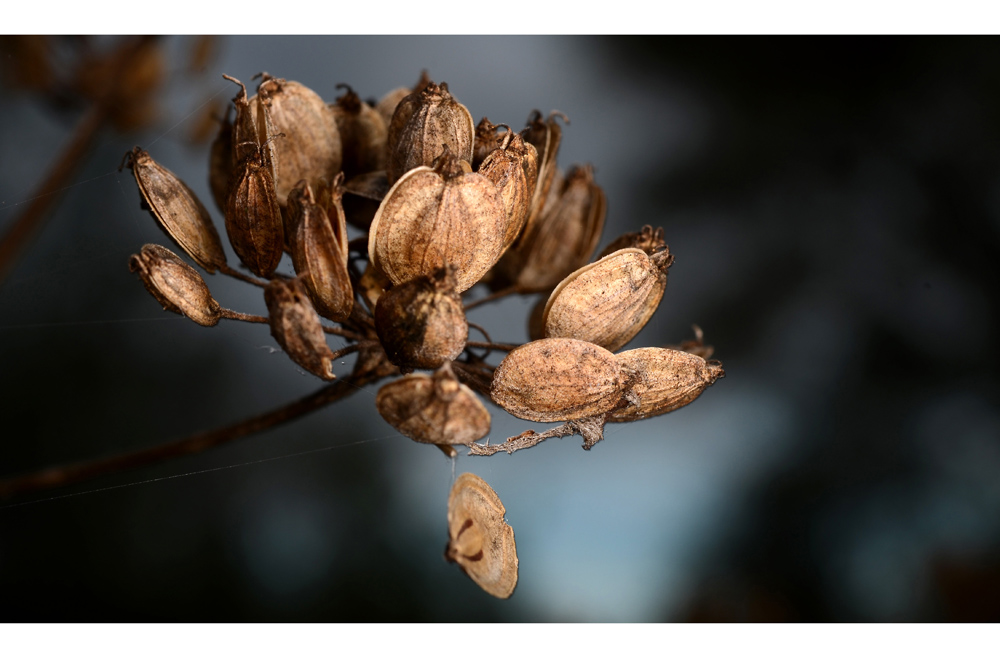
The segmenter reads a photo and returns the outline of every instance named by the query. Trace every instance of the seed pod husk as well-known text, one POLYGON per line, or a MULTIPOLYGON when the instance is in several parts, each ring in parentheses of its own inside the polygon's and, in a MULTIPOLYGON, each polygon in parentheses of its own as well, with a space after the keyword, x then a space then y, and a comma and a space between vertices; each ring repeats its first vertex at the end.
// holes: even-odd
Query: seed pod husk
POLYGON ((232 247, 240 259, 255 274, 262 277, 268 277, 275 271, 282 257, 284 245, 283 217, 279 207, 270 168, 267 163, 267 145, 258 147, 244 159, 235 171, 226 206, 225 225, 232 247))
POLYGON ((265 163, 270 170, 272 178, 276 177, 277 157, 273 141, 269 141, 276 133, 271 122, 268 104, 255 103, 252 107, 244 84, 237 79, 223 74, 224 78, 238 85, 241 89, 233 99, 235 110, 231 139, 233 176, 246 158, 256 154, 260 147, 266 144, 267 149, 265 163))
POLYGON ((621 369, 613 354, 599 346, 584 341, 566 338, 549 338, 528 343, 511 351, 495 370, 491 391, 492 400, 516 417, 539 422, 555 422, 597 416, 609 411, 620 402, 624 388, 624 381, 621 369))
POLYGON ((468 576, 487 593, 501 599, 509 598, 517 585, 518 561, 513 529, 504 521, 506 510, 496 493, 483 479, 471 473, 463 473, 456 480, 449 495, 448 512, 449 541, 445 551, 445 558, 450 562, 457 563, 468 576))
POLYGON ((229 107, 219 127, 219 131, 211 146, 209 168, 209 185, 218 210, 224 214, 233 170, 233 127, 229 117, 229 107))
POLYGON ((421 92, 431 81, 426 70, 423 70, 417 84, 413 88, 401 87, 394 89, 383 96, 376 105, 376 109, 383 119, 387 127, 391 121, 396 109, 401 101, 411 94, 421 92))
POLYGON ((327 344, 319 317, 310 300, 305 287, 299 279, 274 279, 265 289, 265 301, 268 309, 271 334, 292 360, 306 370, 325 380, 332 380, 336 378, 332 370, 332 360, 334 355, 327 344))
POLYGON ((633 376, 624 397, 631 402, 628 406, 614 410, 607 418, 613 422, 627 422, 660 415, 680 408, 694 401, 706 388, 726 375, 719 361, 707 361, 699 356, 681 351, 651 347, 625 351, 615 356, 624 371, 633 376))
POLYGON ((652 316, 659 304, 667 284, 667 270, 673 258, 665 248, 651 257, 640 249, 627 247, 573 272, 557 286, 550 296, 543 312, 542 320, 544 336, 574 338, 590 342, 615 352, 633 338, 645 325, 652 316))
POLYGON ((132 170, 141 195, 157 222, 170 238, 200 266, 211 274, 227 264, 220 238, 206 209, 191 189, 172 172, 155 162, 147 152, 137 146, 126 155, 126 163, 132 170))
POLYGON ((222 316, 219 304, 215 301, 203 279, 198 272, 181 260, 176 254, 161 246, 154 244, 145 244, 140 253, 131 256, 129 263, 130 272, 138 273, 148 292, 167 310, 184 315, 203 326, 215 326, 222 316))
MULTIPOLYGON (((473 170, 479 171, 481 165, 488 155, 500 146, 501 140, 496 133, 499 126, 493 124, 487 117, 483 117, 480 122, 476 125, 472 164, 473 170)), ((507 129, 509 133, 509 127, 507 129)))
POLYGON ((404 369, 435 369, 452 360, 463 352, 468 335, 468 328, 461 299, 455 288, 455 269, 451 267, 438 269, 429 276, 422 276, 391 288, 380 296, 375 307, 374 318, 376 332, 390 362, 404 369))
POLYGON ((421 373, 409 375, 383 385, 376 395, 376 406, 381 416, 401 433, 417 442, 445 445, 467 444, 484 437, 489 433, 491 417, 489 412, 473 391, 459 382, 449 365, 447 362, 431 376, 421 373))
POLYGON ((459 293, 474 286, 501 256, 506 228, 506 214, 501 197, 493 183, 482 175, 470 172, 468 163, 452 155, 448 147, 432 167, 420 167, 407 173, 388 192, 373 220, 369 234, 369 260, 380 268, 393 283, 400 284, 418 276, 431 274, 435 269, 448 265, 456 266, 456 289, 459 293))
POLYGON ((557 171, 557 155, 561 140, 562 129, 555 120, 558 116, 568 123, 568 118, 560 112, 552 112, 544 122, 539 110, 534 110, 528 119, 527 127, 520 133, 525 142, 533 145, 537 152, 537 184, 532 198, 531 207, 527 221, 529 227, 543 216, 545 203, 557 171))
POLYGON ((382 201, 390 188, 386 174, 384 170, 370 172, 356 176, 346 181, 342 201, 348 223, 364 231, 369 231, 373 219, 382 201))
POLYGON ((400 102, 388 126, 386 167, 389 183, 395 183, 407 172, 418 167, 429 166, 441 155, 446 145, 453 155, 471 164, 475 137, 474 123, 470 112, 450 94, 446 83, 437 84, 429 83, 422 91, 410 95, 400 102))
POLYGON ((311 188, 304 180, 289 195, 289 207, 296 209, 296 237, 291 245, 293 263, 296 273, 300 275, 319 314, 338 322, 346 320, 353 310, 354 295, 349 275, 346 223, 340 201, 342 189, 339 185, 343 174, 339 174, 330 193, 329 213, 317 203, 311 188))
POLYGON ((642 250, 650 256, 666 248, 663 227, 654 229, 650 225, 646 225, 638 232, 625 233, 614 240, 595 258, 599 260, 619 250, 629 248, 637 248, 642 250))
POLYGON ((495 184, 503 200, 507 218, 506 231, 504 239, 504 249, 510 246, 519 235, 526 224, 537 180, 537 153, 533 145, 524 142, 520 135, 508 131, 499 146, 488 155, 477 171, 495 184))
POLYGON ((347 178, 373 171, 384 170, 387 132, 387 125, 377 110, 361 100, 359 96, 347 85, 341 84, 336 88, 346 88, 346 93, 330 106, 337 124, 342 146, 342 169, 347 178))

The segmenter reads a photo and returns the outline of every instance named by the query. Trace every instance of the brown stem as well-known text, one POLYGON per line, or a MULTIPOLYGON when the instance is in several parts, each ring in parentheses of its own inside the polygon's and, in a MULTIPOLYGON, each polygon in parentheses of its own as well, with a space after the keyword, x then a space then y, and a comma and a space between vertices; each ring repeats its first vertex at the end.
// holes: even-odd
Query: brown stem
MULTIPOLYGON (((268 324, 269 320, 268 317, 239 312, 230 309, 222 308, 221 313, 222 318, 253 323, 268 324)), ((365 340, 363 336, 348 330, 333 326, 322 325, 323 332, 336 335, 359 342, 365 340)))
POLYGON ((583 449, 590 450, 595 444, 603 439, 603 429, 606 420, 604 416, 599 416, 567 421, 562 425, 541 433, 530 430, 509 438, 505 442, 493 445, 473 443, 469 445, 469 455, 476 455, 489 456, 501 451, 511 454, 515 451, 532 447, 549 438, 556 437, 560 438, 578 433, 584 438, 583 449))
POLYGON ((485 342, 473 341, 466 341, 466 347, 490 349, 493 349, 505 351, 511 351, 522 345, 518 345, 503 343, 485 342))
POLYGON ((513 294, 518 294, 525 295, 541 293, 550 291, 552 287, 528 287, 517 285, 511 285, 487 296, 464 305, 464 310, 467 312, 472 309, 513 294))
POLYGON ((267 288, 268 281, 256 278, 232 268, 227 264, 219 266, 219 272, 232 277, 244 281, 263 288, 267 288))

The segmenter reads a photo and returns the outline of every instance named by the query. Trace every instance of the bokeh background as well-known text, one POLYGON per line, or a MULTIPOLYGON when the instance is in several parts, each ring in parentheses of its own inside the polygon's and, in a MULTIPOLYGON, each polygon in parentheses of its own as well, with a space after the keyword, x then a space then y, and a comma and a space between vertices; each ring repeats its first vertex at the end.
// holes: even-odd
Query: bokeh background
MULTIPOLYGON (((867 38, 237 37, 217 39, 201 61, 190 64, 196 37, 162 38, 167 77, 155 100, 156 119, 132 130, 103 129, 38 235, 0 286, 0 477, 153 445, 233 422, 309 394, 322 384, 286 359, 263 326, 224 322, 210 331, 161 310, 127 268, 128 256, 149 241, 170 245, 140 204, 131 174, 115 172, 124 152, 138 143, 185 179, 222 223, 208 191, 205 119, 236 93, 223 72, 248 81, 259 70, 303 82, 332 102, 344 81, 368 99, 416 81, 424 67, 474 114, 520 128, 533 108, 568 114, 559 164, 591 162, 610 206, 602 245, 646 223, 663 227, 676 260, 660 310, 630 347, 680 343, 699 323, 728 374, 692 405, 657 419, 609 427, 605 441, 586 453, 575 436, 508 456, 448 458, 398 435, 376 414, 373 388, 301 420, 198 455, 0 504, 0 619, 7 621, 999 621, 1000 617, 1000 396, 996 343, 1000 281, 1000 43, 995 39, 867 38), (521 578, 512 599, 495 601, 444 560, 446 498, 455 472, 475 471, 498 491, 517 539, 521 578)), ((27 52, 8 37, 1 43, 6 89, 0 97, 0 233, 12 225, 71 136, 86 106, 39 93, 22 75, 27 52)), ((523 341, 533 298, 514 298, 469 314, 499 341, 523 341)), ((265 311, 259 290, 216 275, 207 282, 222 305, 247 312, 265 311)), ((533 427, 494 408, 494 440, 533 427)), ((57 42, 64 64, 82 42, 57 42)), ((100 52, 118 41, 96 38, 87 46, 100 52)))

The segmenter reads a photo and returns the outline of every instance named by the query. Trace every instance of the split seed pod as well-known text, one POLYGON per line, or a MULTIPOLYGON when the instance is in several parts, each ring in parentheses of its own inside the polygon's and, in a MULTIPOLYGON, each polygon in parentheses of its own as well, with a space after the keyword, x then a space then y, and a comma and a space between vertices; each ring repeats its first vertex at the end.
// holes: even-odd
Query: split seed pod
POLYGON ((474 286, 501 256, 506 228, 506 214, 502 199, 494 184, 484 176, 470 172, 468 163, 452 154, 448 146, 432 167, 420 167, 405 174, 388 192, 373 220, 369 234, 369 259, 397 285, 447 265, 456 266, 456 291, 460 293, 474 286))
POLYGON ((203 326, 215 326, 221 318, 221 310, 219 304, 215 301, 203 279, 198 272, 181 260, 176 254, 161 246, 154 244, 147 244, 142 247, 140 254, 131 256, 129 263, 130 272, 138 273, 148 292, 167 310, 184 315, 203 326))
POLYGON ((188 254, 197 264, 210 273, 227 264, 219 235, 206 209, 190 188, 169 170, 155 162, 147 152, 137 146, 125 156, 127 165, 132 169, 138 187, 143 199, 160 226, 176 244, 188 254))
POLYGON ((445 445, 468 444, 486 436, 490 429, 490 413, 472 390, 458 381, 449 364, 446 363, 431 376, 421 373, 409 375, 383 385, 376 395, 376 406, 381 416, 401 433, 417 442, 445 445))
POLYGON ((401 368, 435 369, 456 358, 464 350, 468 335, 468 327, 461 298, 455 288, 454 268, 440 268, 430 276, 422 276, 391 288, 380 296, 375 307, 374 318, 376 332, 389 360, 401 368))
POLYGON ((706 388, 726 375, 719 361, 707 361, 699 356, 681 351, 653 347, 628 350, 615 356, 621 367, 633 377, 625 396, 631 403, 628 407, 616 409, 609 415, 608 420, 614 422, 627 422, 660 415, 680 408, 694 401, 706 388))
POLYGON ((555 118, 560 117, 568 123, 568 118, 560 112, 552 112, 544 122, 538 110, 534 110, 529 117, 527 127, 520 133, 525 142, 531 144, 536 148, 537 154, 538 181, 532 198, 531 209, 527 222, 529 226, 542 217, 545 202, 557 171, 557 154, 561 142, 562 130, 555 118))
POLYGON ((514 134, 508 130, 499 146, 488 155, 477 172, 489 179, 497 188, 503 200, 507 216, 506 232, 504 239, 504 249, 510 246, 519 235, 527 222, 537 181, 538 171, 537 153, 534 146, 523 141, 520 135, 514 134))
POLYGON ((383 119, 387 127, 391 121, 395 111, 401 101, 411 94, 421 92, 431 81, 426 70, 423 70, 417 84, 413 88, 401 87, 392 90, 383 96, 376 105, 376 109, 383 119))
POLYGON ((487 593, 501 599, 509 598, 517 585, 518 563, 513 529, 504 520, 506 510, 496 493, 483 479, 471 473, 463 473, 456 480, 449 495, 448 512, 449 541, 444 556, 450 562, 457 563, 468 576, 487 593))
POLYGON ((537 422, 555 422, 597 416, 609 411, 620 402, 624 389, 624 379, 620 365, 612 353, 594 344, 569 338, 549 338, 528 343, 511 351, 495 370, 491 391, 492 400, 516 417, 537 422))
POLYGON ((226 206, 225 225, 232 247, 240 259, 257 276, 268 277, 275 271, 282 257, 284 245, 283 221, 275 190, 271 169, 267 161, 267 145, 261 145, 246 157, 235 171, 226 206))
POLYGON ((342 169, 345 175, 349 177, 364 173, 384 169, 387 133, 387 126, 379 112, 366 103, 347 85, 339 84, 336 88, 346 88, 346 93, 330 106, 337 124, 342 146, 342 169))
POLYGON ((406 97, 399 103, 388 126, 386 166, 389 182, 394 183, 407 172, 415 168, 430 165, 442 154, 444 144, 457 157, 471 164, 475 134, 473 119, 467 108, 456 100, 449 92, 446 83, 437 84, 429 83, 423 90, 406 97))
POLYGON ((615 352, 633 338, 645 325, 658 307, 667 284, 667 269, 673 260, 668 250, 662 250, 651 257, 638 248, 626 248, 575 271, 560 283, 551 294, 543 312, 542 320, 544 337, 566 337, 584 340, 598 345, 615 352))
POLYGON ((269 313, 269 321, 272 335, 282 348, 295 363, 324 380, 332 380, 336 378, 332 370, 332 362, 334 355, 327 344, 319 317, 309 298, 304 285, 297 279, 286 280, 276 279, 265 288, 265 300, 269 313))

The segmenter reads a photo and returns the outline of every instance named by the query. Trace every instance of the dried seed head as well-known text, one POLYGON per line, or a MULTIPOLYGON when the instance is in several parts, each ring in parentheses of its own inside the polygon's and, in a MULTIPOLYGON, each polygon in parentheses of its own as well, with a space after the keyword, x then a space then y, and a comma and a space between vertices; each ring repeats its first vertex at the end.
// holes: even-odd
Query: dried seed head
POLYGON ((435 369, 452 360, 462 353, 468 336, 468 328, 461 299, 455 288, 455 268, 440 268, 428 276, 422 276, 391 288, 379 297, 374 313, 375 328, 381 343, 390 361, 401 368, 435 369))
MULTIPOLYGON (((614 240, 598 255, 597 261, 619 250, 629 248, 637 248, 642 250, 650 256, 666 248, 663 228, 654 229, 647 224, 638 232, 625 233, 614 240)), ((671 264, 673 259, 671 256, 671 264)))
POLYGON ((172 252, 161 246, 153 244, 145 244, 139 254, 131 256, 129 263, 130 271, 138 274, 147 290, 165 309, 188 317, 202 326, 214 326, 220 321, 221 311, 219 304, 215 301, 201 276, 172 252))
POLYGON ((458 564, 469 577, 486 592, 498 598, 507 599, 513 592, 517 583, 518 561, 513 529, 504 520, 506 510, 496 493, 483 479, 471 473, 463 473, 456 480, 449 495, 448 506, 449 541, 444 555, 447 560, 458 564))
POLYGON ((506 223, 506 215, 501 197, 494 184, 482 175, 468 172, 468 163, 453 156, 446 145, 445 151, 432 167, 420 167, 408 172, 388 192, 372 222, 369 235, 369 258, 397 285, 447 265, 456 266, 456 288, 459 293, 473 286, 496 263, 502 252, 506 223))
POLYGON ((494 183, 501 195, 507 215, 506 231, 504 239, 504 249, 510 246, 519 235, 526 224, 537 180, 538 170, 537 153, 534 146, 523 141, 520 135, 508 131, 500 143, 485 159, 477 171, 494 183))
POLYGON ((627 247, 575 271, 560 283, 551 294, 543 312, 542 322, 545 337, 563 337, 581 339, 598 345, 615 352, 634 337, 645 325, 658 307, 667 283, 667 268, 672 260, 668 250, 663 249, 650 258, 643 250, 627 247))
POLYGON ((297 279, 285 280, 276 278, 265 289, 265 300, 269 313, 269 321, 272 335, 282 348, 295 363, 324 380, 332 380, 336 378, 332 370, 332 360, 334 355, 327 344, 319 316, 310 301, 304 285, 297 279))
POLYGON ((229 117, 229 109, 228 107, 224 119, 220 124, 218 134, 211 144, 209 167, 209 182, 214 201, 218 209, 224 214, 233 170, 233 127, 229 117))
POLYGON ((171 172, 154 161, 146 151, 137 146, 126 155, 126 163, 133 171, 138 188, 151 213, 168 236, 200 266, 211 274, 218 268, 225 266, 226 261, 220 238, 206 209, 190 188, 171 172))
POLYGON ((390 124, 396 109, 401 101, 411 94, 421 92, 431 81, 426 70, 423 70, 417 84, 412 88, 400 87, 389 92, 377 103, 376 108, 380 115, 383 119, 386 126, 390 124))
MULTIPOLYGON (((475 137, 472 164, 473 170, 479 171, 481 165, 488 155, 500 146, 501 139, 497 136, 497 130, 498 126, 493 124, 486 116, 476 125, 475 132, 475 137)), ((508 132, 510 128, 505 126, 508 132)))
POLYGON ((528 120, 527 127, 520 133, 525 142, 533 145, 537 152, 537 183, 532 199, 527 225, 532 225, 543 216, 545 203, 558 169, 557 164, 557 155, 561 140, 562 131, 555 119, 560 116, 568 125, 569 121, 565 115, 559 112, 552 112, 544 122, 539 111, 534 109, 528 120))
POLYGON ((256 276, 268 277, 275 271, 282 257, 284 245, 284 232, 282 215, 279 207, 271 170, 267 163, 267 144, 258 147, 243 160, 234 172, 233 182, 230 188, 225 213, 225 225, 232 247, 240 259, 256 276))
POLYGON ((475 134, 473 121, 470 112, 450 94, 446 83, 436 84, 430 83, 421 91, 410 95, 400 102, 388 126, 386 166, 389 182, 394 183, 407 172, 418 167, 431 165, 442 154, 443 145, 447 145, 453 155, 471 164, 475 134))
POLYGON ((459 382, 447 362, 431 376, 424 374, 412 374, 383 385, 376 396, 376 406, 382 417, 402 434, 418 442, 445 445, 467 444, 486 436, 490 429, 490 413, 472 390, 459 382))
POLYGON ((348 85, 340 84, 336 88, 346 88, 346 93, 330 106, 335 118, 340 136, 343 150, 342 167, 345 176, 351 177, 373 171, 384 170, 387 132, 387 125, 379 112, 363 101, 348 85))
POLYGON ((613 354, 599 346, 579 340, 564 338, 549 338, 528 343, 510 352, 495 370, 491 391, 491 398, 509 413, 523 419, 541 422, 555 422, 597 416, 609 411, 620 402, 624 388, 624 381, 621 369, 613 354))
POLYGON ((385 171, 374 171, 356 176, 346 181, 344 185, 344 195, 342 201, 348 223, 364 231, 369 231, 373 219, 382 201, 390 188, 385 171))
POLYGON ((725 373, 719 361, 707 361, 699 356, 681 351, 661 348, 638 348, 615 355, 623 370, 633 376, 624 397, 631 403, 626 407, 615 410, 608 417, 610 422, 627 422, 660 415, 680 408, 694 401, 704 390, 718 379, 724 377, 725 373))

